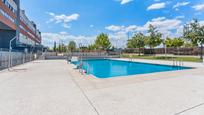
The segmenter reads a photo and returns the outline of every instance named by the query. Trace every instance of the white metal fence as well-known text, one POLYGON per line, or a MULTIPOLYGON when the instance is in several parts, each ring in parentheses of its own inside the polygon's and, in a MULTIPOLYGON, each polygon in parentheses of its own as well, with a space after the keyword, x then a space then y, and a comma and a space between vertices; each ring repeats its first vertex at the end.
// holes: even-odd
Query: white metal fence
POLYGON ((4 69, 18 65, 28 62, 32 61, 38 58, 39 58, 40 54, 28 53, 21 52, 15 51, 14 50, 10 52, 8 51, 10 50, 4 49, 0 49, 0 70, 4 69))
POLYGON ((51 52, 47 52, 43 54, 45 54, 45 59, 72 59, 70 58, 74 56, 76 57, 80 57, 84 59, 88 59, 91 58, 89 59, 96 58, 119 58, 120 56, 120 54, 119 53, 107 52, 79 52, 61 53, 51 52))

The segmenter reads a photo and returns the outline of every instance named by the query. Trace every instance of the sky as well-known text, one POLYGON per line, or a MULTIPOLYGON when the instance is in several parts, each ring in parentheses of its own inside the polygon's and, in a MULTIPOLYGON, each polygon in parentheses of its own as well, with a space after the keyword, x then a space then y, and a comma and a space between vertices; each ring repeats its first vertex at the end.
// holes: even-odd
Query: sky
POLYGON ((115 47, 125 47, 127 40, 136 33, 141 32, 146 34, 149 24, 151 24, 157 27, 158 31, 162 33, 164 38, 168 36, 171 37, 178 37, 182 36, 182 31, 183 25, 189 22, 194 18, 198 19, 201 24, 204 24, 204 0, 21 0, 21 8, 25 10, 28 17, 35 22, 42 33, 42 43, 46 46, 53 47, 54 42, 68 44, 69 41, 74 41, 78 44, 83 43, 81 44, 87 45, 92 44, 96 38, 97 35, 101 33, 105 33, 109 35, 110 40, 115 47))

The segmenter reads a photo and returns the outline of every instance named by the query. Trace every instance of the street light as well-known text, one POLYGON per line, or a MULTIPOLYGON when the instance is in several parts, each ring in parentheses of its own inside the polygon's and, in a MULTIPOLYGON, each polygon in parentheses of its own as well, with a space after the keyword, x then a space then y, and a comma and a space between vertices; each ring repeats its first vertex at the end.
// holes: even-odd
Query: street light
POLYGON ((9 45, 9 63, 7 64, 9 64, 8 68, 10 69, 12 67, 11 58, 12 45, 12 43, 16 38, 16 36, 10 40, 9 45))
POLYGON ((165 58, 167 58, 167 46, 165 42, 166 41, 166 37, 164 42, 165 48, 165 58))
POLYGON ((9 64, 8 69, 10 69, 12 65, 11 60, 11 56, 12 46, 12 42, 17 39, 18 40, 19 39, 20 29, 20 0, 16 0, 17 7, 16 20, 16 36, 9 41, 9 64))

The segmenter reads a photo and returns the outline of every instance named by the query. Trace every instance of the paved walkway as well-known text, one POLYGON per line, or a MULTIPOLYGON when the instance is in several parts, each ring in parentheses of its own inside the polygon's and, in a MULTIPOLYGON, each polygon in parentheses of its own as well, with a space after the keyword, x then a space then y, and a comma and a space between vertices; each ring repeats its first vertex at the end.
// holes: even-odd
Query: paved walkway
POLYGON ((86 99, 83 94, 77 86, 73 81, 68 72, 66 66, 66 62, 62 61, 35 61, 37 62, 32 62, 22 66, 17 67, 11 72, 4 72, 0 73, 0 115, 84 115, 85 112, 88 115, 96 115, 94 110, 86 99))
POLYGON ((11 72, 5 71, 0 72, 0 115, 204 115, 204 73, 203 68, 195 70, 184 76, 172 76, 172 78, 148 80, 139 80, 140 78, 134 81, 132 77, 128 78, 122 82, 120 79, 114 79, 114 83, 111 78, 107 80, 99 79, 92 80, 92 78, 80 76, 71 72, 77 70, 72 70, 71 66, 64 61, 56 60, 52 61, 37 61, 16 67, 11 72), (127 80, 130 78, 131 82, 127 80))

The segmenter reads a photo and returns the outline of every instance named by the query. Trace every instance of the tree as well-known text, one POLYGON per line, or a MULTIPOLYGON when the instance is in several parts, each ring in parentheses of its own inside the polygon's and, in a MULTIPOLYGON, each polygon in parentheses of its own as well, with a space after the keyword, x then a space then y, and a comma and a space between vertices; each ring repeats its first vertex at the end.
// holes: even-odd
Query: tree
POLYGON ((56 40, 54 43, 54 46, 53 49, 55 53, 57 49, 56 42, 56 40))
POLYGON ((61 45, 61 52, 66 52, 67 50, 67 49, 66 45, 62 44, 61 45))
POLYGON ((175 48, 179 48, 183 46, 184 44, 184 40, 180 38, 174 38, 173 41, 173 47, 175 48))
POLYGON ((129 40, 127 44, 127 47, 130 48, 139 48, 139 56, 141 53, 141 48, 144 48, 145 46, 145 36, 141 33, 137 33, 139 34, 135 34, 132 39, 129 40))
POLYGON ((171 38, 167 38, 165 41, 165 43, 167 47, 171 47, 178 48, 184 45, 184 40, 180 38, 176 38, 172 39, 171 38))
POLYGON ((58 52, 60 52, 61 54, 62 50, 62 45, 60 43, 58 47, 58 52))
POLYGON ((110 49, 111 45, 111 42, 110 42, 107 34, 101 33, 103 34, 98 35, 96 40, 95 43, 95 47, 98 49, 102 50, 106 50, 110 49))
POLYGON ((96 49, 96 48, 95 44, 92 44, 88 46, 88 50, 91 51, 96 49))
POLYGON ((58 48, 55 49, 60 53, 68 51, 67 50, 66 46, 62 43, 60 44, 59 44, 58 48))
POLYGON ((149 27, 149 31, 148 29, 149 36, 147 36, 147 45, 151 48, 149 49, 154 49, 154 47, 159 46, 162 42, 162 38, 161 40, 162 34, 158 32, 157 28, 150 24, 149 27))
POLYGON ((76 43, 74 41, 70 41, 68 45, 68 50, 70 50, 72 52, 76 50, 76 43))
POLYGON ((168 47, 172 47, 172 39, 168 37, 167 37, 165 41, 164 42, 167 48, 168 47))
POLYGON ((184 34, 184 38, 185 38, 190 41, 195 45, 199 46, 200 45, 201 47, 200 58, 203 59, 203 53, 204 37, 204 26, 201 26, 198 21, 199 20, 195 19, 194 20, 190 22, 191 23, 185 25, 184 28, 183 32, 184 34))
POLYGON ((196 46, 191 42, 187 41, 186 41, 185 40, 184 47, 189 48, 196 46))

